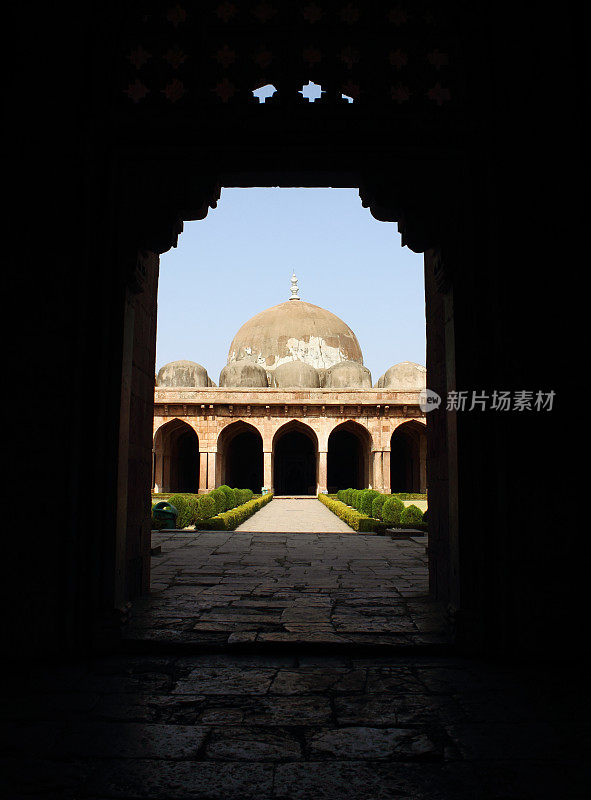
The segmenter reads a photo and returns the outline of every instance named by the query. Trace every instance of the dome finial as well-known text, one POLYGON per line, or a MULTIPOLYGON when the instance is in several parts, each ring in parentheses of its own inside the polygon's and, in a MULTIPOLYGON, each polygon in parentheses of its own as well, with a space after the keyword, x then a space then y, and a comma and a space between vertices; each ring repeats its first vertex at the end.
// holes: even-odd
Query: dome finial
POLYGON ((290 300, 298 300, 302 299, 299 296, 298 280, 294 271, 291 278, 291 295, 290 300))

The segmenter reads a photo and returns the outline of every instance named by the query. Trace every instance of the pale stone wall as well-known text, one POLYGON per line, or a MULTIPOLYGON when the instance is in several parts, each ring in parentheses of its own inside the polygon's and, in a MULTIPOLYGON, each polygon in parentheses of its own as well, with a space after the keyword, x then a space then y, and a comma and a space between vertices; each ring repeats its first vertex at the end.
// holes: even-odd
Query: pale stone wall
MULTIPOLYGON (((264 485, 272 489, 274 445, 284 426, 296 421, 310 430, 317 443, 317 491, 327 491, 327 458, 329 437, 334 429, 346 422, 355 423, 365 432, 368 466, 365 483, 381 491, 390 492, 390 443, 392 434, 398 426, 413 419, 424 426, 426 419, 419 406, 417 392, 401 392, 381 389, 303 390, 216 388, 200 389, 156 388, 155 395, 154 436, 162 426, 173 420, 181 420, 196 432, 199 441, 200 463, 199 492, 207 492, 222 482, 220 434, 232 424, 242 422, 252 426, 261 434, 264 460, 264 485)), ((158 479, 162 472, 162 453, 155 449, 155 486, 159 489, 158 479)), ((421 458, 423 475, 426 455, 423 447, 421 458)))

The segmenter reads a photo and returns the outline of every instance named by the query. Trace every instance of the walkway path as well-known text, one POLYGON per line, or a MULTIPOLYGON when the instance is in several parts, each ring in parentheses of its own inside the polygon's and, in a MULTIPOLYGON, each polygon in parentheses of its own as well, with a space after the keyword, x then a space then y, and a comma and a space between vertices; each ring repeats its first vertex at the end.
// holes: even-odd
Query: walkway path
POLYGON ((352 529, 315 498, 309 499, 275 499, 237 528, 241 532, 304 532, 311 533, 338 532, 351 533, 352 529))
MULTIPOLYGON (((134 604, 129 638, 136 641, 168 642, 203 645, 266 642, 304 644, 373 645, 404 646, 447 642, 440 610, 428 597, 425 537, 396 541, 389 537, 356 533, 345 527, 345 532, 185 532, 153 534, 153 544, 161 546, 161 553, 152 560, 152 594, 134 604)), ((285 512, 284 523, 289 530, 302 520, 297 512, 285 512)), ((314 514, 318 509, 334 516, 317 501, 299 501, 314 514)), ((270 512, 278 501, 274 501, 263 510, 270 512)), ((262 511, 252 519, 262 520, 262 511)), ((275 523, 268 523, 273 530, 279 526, 275 523)))

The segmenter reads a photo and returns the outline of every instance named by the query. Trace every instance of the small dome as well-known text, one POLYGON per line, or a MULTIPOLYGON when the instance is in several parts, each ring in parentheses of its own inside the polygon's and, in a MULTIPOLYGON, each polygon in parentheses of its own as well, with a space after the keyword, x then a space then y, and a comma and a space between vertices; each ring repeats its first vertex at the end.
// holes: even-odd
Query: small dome
POLYGON ((399 391, 418 392, 426 387, 426 367, 416 363, 405 361, 392 366, 384 374, 377 382, 376 388, 391 388, 399 391))
POLYGON ((268 384, 266 371, 263 367, 246 358, 241 360, 233 362, 225 366, 220 373, 219 384, 220 387, 235 388, 267 388, 268 384))
POLYGON ((280 388, 316 388, 320 387, 320 381, 318 373, 316 369, 310 365, 300 360, 292 360, 279 365, 272 373, 272 386, 280 388))
POLYGON ((345 361, 331 367, 327 371, 324 386, 328 389, 351 388, 372 388, 372 383, 371 374, 368 368, 361 364, 349 361, 345 361))
POLYGON ((205 368, 201 365, 195 362, 184 360, 179 360, 168 363, 159 370, 157 377, 157 387, 184 387, 188 388, 203 387, 207 387, 212 385, 205 368))

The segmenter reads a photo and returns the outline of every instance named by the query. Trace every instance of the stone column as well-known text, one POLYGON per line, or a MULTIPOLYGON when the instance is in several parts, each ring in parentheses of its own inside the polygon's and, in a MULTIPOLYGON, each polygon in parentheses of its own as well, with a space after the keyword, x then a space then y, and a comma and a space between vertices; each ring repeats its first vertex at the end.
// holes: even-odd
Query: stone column
POLYGON ((207 452, 207 488, 209 492, 215 488, 216 480, 216 460, 217 452, 207 452))
POLYGON ((419 451, 420 455, 419 460, 420 465, 419 472, 419 484, 421 493, 426 493, 427 489, 427 475, 426 471, 427 451, 427 439, 426 435, 421 435, 419 442, 419 451))
POLYGON ((199 493, 207 493, 208 489, 207 477, 208 473, 208 454, 205 452, 200 452, 199 455, 200 464, 199 475, 199 493))
POLYGON ((327 493, 327 458, 328 454, 327 451, 319 451, 318 455, 319 459, 318 464, 318 482, 317 493, 327 493))
POLYGON ((272 464, 272 452, 263 452, 264 460, 264 466, 263 485, 271 491, 273 491, 272 464))
POLYGON ((390 471, 391 453, 388 449, 388 451, 383 451, 382 458, 382 466, 383 488, 383 493, 387 494, 391 493, 390 476, 390 471))
POLYGON ((372 485, 375 490, 382 492, 383 490, 383 482, 382 459, 383 456, 382 451, 374 451, 373 456, 373 478, 372 485))
POLYGON ((163 458, 162 451, 156 450, 154 453, 154 472, 153 483, 154 491, 156 491, 156 486, 158 492, 162 492, 163 480, 163 458))

